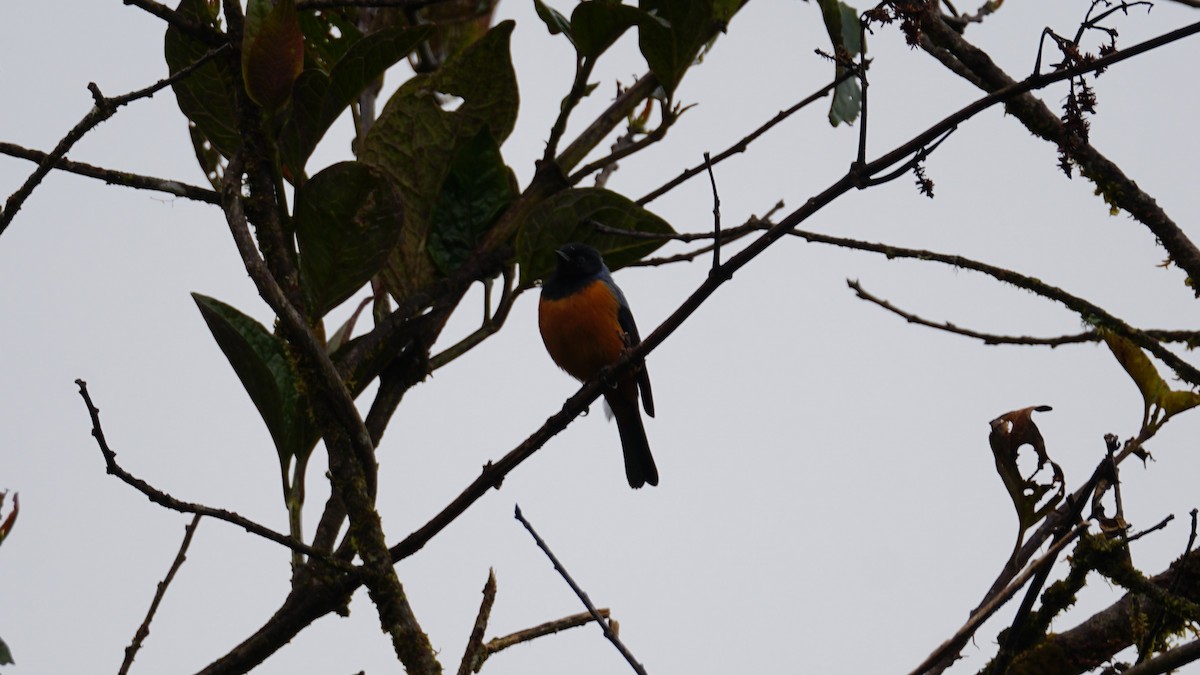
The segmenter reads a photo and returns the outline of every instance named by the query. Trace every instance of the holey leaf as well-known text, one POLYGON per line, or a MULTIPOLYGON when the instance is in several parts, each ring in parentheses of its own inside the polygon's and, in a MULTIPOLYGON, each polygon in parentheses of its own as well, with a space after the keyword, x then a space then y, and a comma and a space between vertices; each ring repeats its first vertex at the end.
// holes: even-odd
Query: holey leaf
POLYGON ((1106 330, 1100 330, 1101 336, 1119 362, 1137 386, 1142 395, 1144 403, 1143 426, 1160 424, 1173 415, 1200 405, 1200 393, 1186 390, 1171 390, 1168 384, 1163 380, 1155 366, 1141 348, 1126 338, 1106 330))
POLYGON ((360 160, 378 170, 399 192, 404 212, 403 233, 381 276, 388 291, 399 300, 439 277, 441 273, 429 251, 435 210, 439 208, 447 178, 454 170, 456 152, 486 128, 497 147, 503 144, 515 125, 519 96, 509 51, 513 23, 505 20, 432 73, 411 78, 394 93, 364 141, 360 160))
POLYGON ((988 440, 994 456, 996 468, 1013 502, 1019 522, 1018 548, 1025 532, 1051 512, 1065 496, 1065 479, 1060 466, 1050 460, 1043 437, 1032 419, 1032 413, 1048 411, 1052 408, 1044 405, 1024 408, 1006 413, 990 422, 991 430, 988 440), (1027 477, 1023 476, 1018 465, 1018 450, 1023 445, 1030 445, 1037 455, 1037 468, 1027 477), (1048 464, 1049 470, 1043 473, 1048 464))
POLYGON ((357 162, 342 162, 326 168, 297 190, 294 222, 299 250, 301 281, 313 315, 319 318, 345 300, 379 271, 399 239, 403 217, 400 202, 390 184, 365 165, 357 162))
POLYGON ((528 285, 550 273, 555 267, 555 250, 568 242, 585 242, 600 251, 610 269, 615 270, 641 259, 661 247, 667 240, 642 239, 599 231, 597 224, 617 229, 643 233, 670 234, 675 232, 667 222, 619 194, 598 188, 567 189, 538 204, 528 217, 517 236, 517 251, 522 285, 528 285))
POLYGON ((433 27, 423 26, 415 28, 384 28, 358 40, 332 65, 328 73, 319 68, 309 68, 302 73, 294 85, 292 107, 279 138, 280 155, 293 177, 302 176, 305 163, 318 143, 332 124, 368 86, 382 77, 386 70, 402 59, 433 33, 433 27))
POLYGON ((293 458, 305 459, 312 450, 318 438, 318 433, 311 419, 307 398, 301 394, 299 378, 287 356, 280 341, 256 321, 230 306, 210 297, 193 292, 193 297, 211 332, 261 415, 276 446, 282 472, 286 475, 293 458))
POLYGON ((268 111, 274 112, 282 107, 290 98, 293 85, 300 73, 304 63, 304 38, 294 0, 248 0, 242 51, 242 69, 246 90, 251 99, 268 111))

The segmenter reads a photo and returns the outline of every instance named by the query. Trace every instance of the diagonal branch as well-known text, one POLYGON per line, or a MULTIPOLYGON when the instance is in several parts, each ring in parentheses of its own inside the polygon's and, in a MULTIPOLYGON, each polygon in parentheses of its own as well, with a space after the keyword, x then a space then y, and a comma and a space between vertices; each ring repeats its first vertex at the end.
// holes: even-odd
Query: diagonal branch
POLYGON ((586 593, 571 576, 546 543, 539 535, 517 506, 515 510, 515 517, 532 536, 536 544, 547 556, 556 570, 563 578, 587 609, 589 616, 600 625, 605 637, 614 645, 634 671, 640 675, 646 675, 645 668, 634 656, 618 636, 616 631, 607 619, 601 615, 586 593))
POLYGON ((171 9, 164 5, 153 0, 123 0, 123 4, 135 6, 161 19, 175 27, 183 33, 200 40, 211 46, 220 46, 227 43, 227 37, 217 29, 171 9))
POLYGON ((185 534, 177 554, 164 579, 158 583, 156 592, 144 620, 137 630, 131 643, 125 650, 125 656, 117 675, 127 675, 136 655, 150 631, 150 625, 163 598, 169 585, 186 558, 186 554, 201 518, 201 514, 196 514, 190 524, 185 527, 185 534))
MULTIPOLYGON (((1089 144, 1071 134, 1064 123, 1040 100, 1030 94, 1023 93, 1012 97, 1006 104, 1006 111, 1019 119, 1032 133, 1063 148, 1080 168, 1082 174, 1094 182, 1097 188, 1112 205, 1126 211, 1150 230, 1175 262, 1193 280, 1200 280, 1200 250, 1154 200, 1147 194, 1114 163, 1089 144)), ((945 22, 938 14, 936 4, 932 4, 921 25, 932 46, 944 49, 975 77, 970 79, 986 91, 997 92, 1010 89, 1017 83, 991 60, 987 53, 971 44, 945 22)), ((1116 52, 1110 56, 1132 56, 1165 43, 1153 40, 1116 52)), ((1200 30, 1200 24, 1193 24, 1163 36, 1192 34, 1200 30)), ((1195 293, 1200 297, 1200 282, 1193 284, 1195 293)), ((1102 57, 1092 63, 1109 62, 1110 57, 1102 57)))
POLYGON ((146 88, 111 98, 104 97, 95 83, 89 83, 88 88, 92 93, 95 105, 59 142, 51 153, 45 156, 33 173, 6 201, 4 208, 0 213, 0 236, 5 231, 25 201, 55 165, 88 132, 114 115, 120 107, 138 99, 150 97, 160 90, 188 76, 196 69, 229 49, 230 45, 226 44, 209 51, 195 62, 164 79, 146 88))
MULTIPOLYGON (((164 507, 179 512, 207 516, 239 526, 249 532, 297 551, 323 560, 329 564, 334 565, 334 561, 303 543, 269 529, 236 513, 193 503, 181 501, 137 478, 117 464, 115 452, 108 445, 100 423, 99 410, 93 403, 87 388, 87 382, 77 378, 76 383, 89 412, 93 426, 92 434, 95 438, 105 460, 107 473, 116 476, 121 480, 139 491, 151 501, 164 507)), ((335 565, 349 572, 351 568, 344 564, 335 565)))
MULTIPOLYGON (((136 174, 92 165, 63 158, 52 163, 52 168, 101 180, 109 184, 160 192, 215 205, 219 204, 219 198, 216 192, 210 189, 198 187, 178 181, 136 174)), ((0 153, 41 164, 47 161, 50 155, 44 152, 26 148, 10 143, 0 142, 0 153)))

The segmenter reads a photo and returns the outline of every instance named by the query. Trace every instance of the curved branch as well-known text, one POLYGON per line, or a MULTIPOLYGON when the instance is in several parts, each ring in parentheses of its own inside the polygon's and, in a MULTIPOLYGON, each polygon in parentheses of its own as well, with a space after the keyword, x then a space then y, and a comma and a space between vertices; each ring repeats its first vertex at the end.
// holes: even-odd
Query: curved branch
MULTIPOLYGON (((1040 100, 1028 93, 1012 97, 1006 104, 1006 111, 1015 116, 1034 134, 1061 147, 1080 168, 1082 174, 1094 182, 1099 190, 1111 204, 1126 211, 1150 230, 1175 262, 1194 281, 1193 290, 1200 298, 1200 250, 1154 200, 1147 194, 1114 163, 1089 144, 1070 133, 1061 119, 1040 100)), ((954 56, 963 68, 975 76, 969 80, 991 93, 1012 88, 1017 83, 991 60, 985 52, 967 41, 944 21, 933 4, 921 26, 932 43, 954 56)), ((1152 40, 1115 53, 1110 56, 1131 56, 1165 44, 1152 40)), ((1190 35, 1200 30, 1200 24, 1192 24, 1166 35, 1190 35)), ((1110 57, 1103 57, 1092 63, 1110 63, 1110 57)), ((1103 70, 1103 66, 1089 70, 1103 70)), ((934 54, 943 59, 945 54, 934 54)))

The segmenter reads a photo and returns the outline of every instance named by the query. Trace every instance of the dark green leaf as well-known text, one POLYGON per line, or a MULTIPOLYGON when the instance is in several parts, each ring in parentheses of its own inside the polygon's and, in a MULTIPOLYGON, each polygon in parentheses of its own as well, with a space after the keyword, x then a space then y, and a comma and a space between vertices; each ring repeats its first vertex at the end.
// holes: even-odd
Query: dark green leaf
POLYGON ((712 35, 717 24, 714 20, 713 0, 641 0, 638 6, 652 18, 641 21, 639 29, 639 47, 648 65, 670 97, 687 70, 696 60, 700 50, 712 35))
POLYGON ((516 179, 511 170, 505 165, 498 145, 485 126, 472 138, 461 143, 455 154, 430 217, 429 254, 442 273, 447 274, 457 268, 467 257, 498 217, 517 195, 516 179))
POLYGON ((384 74, 386 70, 406 56, 433 33, 430 27, 412 28, 389 28, 378 31, 356 42, 334 66, 328 76, 318 69, 311 69, 302 73, 295 86, 292 111, 280 136, 280 150, 282 158, 294 177, 301 175, 307 159, 327 130, 364 89, 384 74))
POLYGON ((290 99, 293 84, 299 76, 304 64, 304 38, 294 0, 249 0, 247 8, 242 53, 242 72, 246 90, 251 99, 268 111, 276 111, 290 99))
POLYGON ((343 14, 344 9, 315 12, 302 12, 299 16, 301 28, 305 38, 306 68, 315 68, 328 72, 363 35, 354 22, 343 14))
POLYGON ((518 91, 509 48, 513 22, 502 22, 432 74, 416 76, 401 86, 389 101, 364 142, 360 159, 379 170, 399 191, 405 213, 402 238, 382 276, 388 291, 399 299, 438 277, 439 273, 428 251, 432 214, 461 142, 474 138, 485 126, 499 146, 513 129, 518 107, 518 91), (442 107, 446 97, 456 97, 462 100, 453 110, 442 107))
MULTIPOLYGON (((235 56, 227 55, 210 60, 187 77, 171 84, 181 112, 196 125, 198 131, 222 154, 228 158, 241 147, 234 97, 235 87, 240 86, 235 56)), ((197 61, 209 51, 209 46, 169 25, 164 36, 164 52, 169 71, 173 74, 197 61)), ((207 0, 182 0, 176 10, 182 15, 211 26, 217 27, 216 15, 211 12, 207 0)))
POLYGON ((297 190, 294 220, 299 251, 301 280, 313 315, 319 318, 349 297, 379 271, 399 239, 403 214, 400 204, 391 186, 367 166, 357 162, 344 162, 327 167, 297 190))
MULTIPOLYGON (((835 89, 828 116, 831 125, 836 126, 842 122, 851 124, 856 120, 861 108, 861 88, 857 79, 851 78, 840 83, 835 89)), ((839 77, 844 72, 844 68, 838 67, 835 72, 839 77)))
POLYGON ((668 223, 619 194, 598 188, 567 189, 540 203, 529 216, 517 236, 517 255, 521 270, 521 285, 528 285, 550 273, 555 265, 554 250, 569 242, 584 242, 600 250, 610 268, 614 270, 639 260, 661 247, 666 240, 648 240, 598 232, 594 224, 599 223, 612 228, 647 233, 670 234, 675 232, 668 223))
POLYGON ((577 5, 571 16, 571 30, 578 53, 585 58, 596 58, 609 48, 627 29, 649 19, 647 15, 636 7, 607 0, 593 0, 577 5))
POLYGON ((0 665, 10 665, 15 663, 10 650, 1 638, 0 640, 0 665))
POLYGON ((535 10, 538 16, 546 25, 551 35, 555 35, 561 33, 574 43, 574 39, 572 33, 572 24, 563 15, 556 10, 548 6, 541 0, 534 0, 535 10))
MULTIPOLYGON (((836 55, 842 58, 854 58, 864 51, 859 13, 852 7, 839 0, 818 0, 824 22, 836 55)), ((860 110, 861 88, 856 78, 844 81, 836 88, 829 112, 830 123, 835 126, 842 122, 852 123, 856 120, 860 110)), ((835 76, 839 76, 845 71, 845 67, 839 64, 835 68, 835 76)))
POLYGON ((227 358, 262 417, 275 444, 284 472, 292 459, 306 457, 315 445, 318 435, 310 416, 307 399, 302 395, 299 379, 279 340, 256 321, 228 305, 209 297, 193 293, 193 297, 217 343, 227 358))

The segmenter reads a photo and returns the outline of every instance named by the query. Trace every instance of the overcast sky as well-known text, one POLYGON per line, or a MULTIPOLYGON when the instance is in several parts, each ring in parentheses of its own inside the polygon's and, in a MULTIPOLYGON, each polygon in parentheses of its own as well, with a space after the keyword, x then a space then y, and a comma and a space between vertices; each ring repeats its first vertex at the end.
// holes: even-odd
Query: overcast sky
MULTIPOLYGON (((651 672, 907 672, 956 629, 986 591, 1011 549, 1017 523, 987 447, 988 421, 1011 409, 1048 403, 1036 420, 1074 490, 1104 454, 1103 435, 1133 436, 1142 418, 1139 392, 1103 346, 995 347, 913 325, 855 298, 845 279, 924 317, 987 331, 1047 336, 1078 332, 1081 321, 1060 306, 972 273, 784 240, 739 273, 649 359, 658 415, 646 425, 662 478, 660 487, 631 491, 624 480, 616 429, 596 405, 397 571, 446 669, 457 669, 490 566, 499 585, 488 638, 582 610, 511 512, 519 505, 598 606, 611 608, 627 645, 651 672)), ((0 488, 21 493, 21 517, 0 551, 0 635, 17 658, 12 675, 113 672, 175 553, 189 517, 160 509, 106 473, 73 380, 87 380, 123 467, 178 498, 225 508, 286 532, 275 453, 265 427, 188 296, 193 291, 220 298, 269 325, 272 316, 246 276, 218 208, 52 173, 0 238, 0 488)), ((910 177, 841 198, 806 224, 810 230, 960 254, 1018 270, 1075 293, 1144 328, 1195 328, 1196 300, 1149 231, 1123 214, 1112 216, 1089 182, 1059 172, 1054 150, 996 107, 966 123, 926 164, 937 198, 919 195, 910 177)), ((502 332, 409 393, 381 445, 379 508, 392 543, 423 524, 477 475, 541 424, 578 387, 547 358, 536 330, 536 294, 519 301, 502 332)), ((88 81, 115 96, 163 78, 162 22, 116 0, 6 2, 0 10, 0 140, 48 151, 91 106, 88 81)), ((759 0, 748 5, 677 92, 689 109, 662 144, 622 164, 608 186, 636 199, 828 82, 833 68, 812 51, 829 48, 815 3, 759 0)), ((288 592, 289 553, 226 523, 204 520, 133 668, 138 673, 190 673, 210 663, 264 623, 288 592)), ((1200 39, 1192 38, 1112 68, 1099 79, 1091 139, 1194 237, 1199 236, 1195 120, 1200 39)), ((785 200, 788 213, 842 175, 853 159, 858 128, 830 128, 823 102, 797 115, 716 171, 727 227, 785 200)), ((877 157, 980 95, 887 27, 872 36, 870 155, 877 157)), ((1175 513, 1175 524, 1135 545, 1133 561, 1149 572, 1159 572, 1187 543, 1187 512, 1198 504, 1197 412, 1169 423, 1150 446, 1157 462, 1123 466, 1125 517, 1139 528, 1175 513)), ((503 0, 496 19, 516 18, 513 56, 522 96, 518 127, 502 148, 507 162, 527 183, 572 74, 570 46, 535 18, 531 1, 503 0)), ((77 144, 72 159, 203 185, 173 94, 130 105, 77 144)), ((349 618, 324 617, 262 665, 262 673, 396 673, 396 657, 362 591, 349 618)), ((1031 72, 1043 26, 1072 35, 1089 3, 1011 1, 966 34, 1017 79, 1031 72)), ((622 673, 619 655, 591 625, 497 654, 485 673, 622 673)), ((646 335, 705 278, 705 261, 616 275, 646 335)), ((599 87, 573 119, 568 139, 644 69, 631 32, 597 68, 599 87)), ((1112 19, 1124 47, 1199 19, 1200 12, 1167 2, 1112 19)), ((711 188, 697 179, 650 205, 680 231, 711 228, 711 188)), ((349 157, 350 123, 343 118, 312 157, 311 170, 349 157)), ((980 669, 1009 613, 1003 613, 966 649, 961 673, 980 669)), ((1119 593, 1097 579, 1057 631, 1115 600, 1119 593)), ((475 328, 482 296, 473 292, 444 333, 442 349, 475 328)), ((320 450, 309 467, 309 531, 328 493, 320 450)), ((34 165, 0 155, 0 197, 15 191, 34 165)), ((1038 94, 1055 109, 1067 90, 1060 85, 1038 94)))

